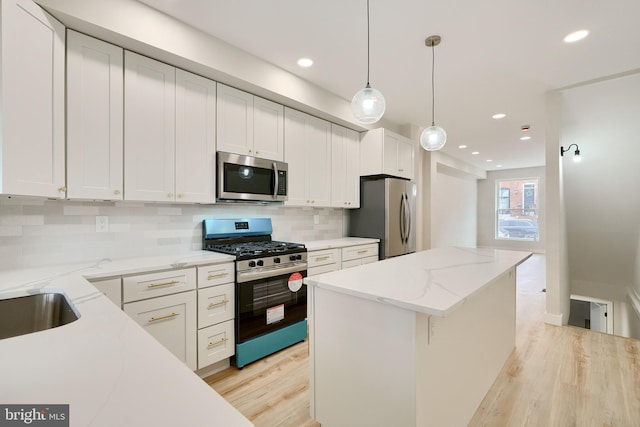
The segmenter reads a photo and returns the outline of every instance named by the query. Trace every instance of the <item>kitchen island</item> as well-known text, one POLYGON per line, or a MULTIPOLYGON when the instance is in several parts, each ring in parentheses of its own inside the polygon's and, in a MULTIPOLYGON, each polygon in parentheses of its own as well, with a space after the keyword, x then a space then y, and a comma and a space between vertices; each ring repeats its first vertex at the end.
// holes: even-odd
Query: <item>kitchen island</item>
POLYGON ((440 248, 393 258, 371 264, 305 278, 304 282, 309 286, 309 299, 311 416, 325 427, 342 426, 459 426, 467 424, 515 346, 515 299, 516 267, 532 255, 528 252, 463 248, 440 248))

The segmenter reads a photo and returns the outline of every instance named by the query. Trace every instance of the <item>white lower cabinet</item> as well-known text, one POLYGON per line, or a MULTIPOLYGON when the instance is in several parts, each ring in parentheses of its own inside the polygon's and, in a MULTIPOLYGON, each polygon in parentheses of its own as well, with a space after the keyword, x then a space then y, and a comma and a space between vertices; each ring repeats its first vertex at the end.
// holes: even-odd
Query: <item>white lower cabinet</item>
POLYGON ((370 244, 360 245, 342 248, 342 268, 348 268, 378 261, 378 243, 370 244))
POLYGON ((234 324, 234 319, 198 330, 198 370, 215 363, 235 355, 234 324))
POLYGON ((124 312, 128 315, 175 355, 179 359, 183 361, 190 369, 197 370, 196 356, 196 291, 189 291, 176 294, 168 295, 147 300, 133 302, 124 304, 124 312))
POLYGON ((307 260, 308 264, 307 273, 310 276, 324 273, 339 270, 341 267, 341 254, 340 249, 327 249, 325 250, 309 251, 307 255, 307 260))
POLYGON ((198 285, 198 322, 197 327, 198 369, 201 369, 235 355, 234 319, 235 315, 235 263, 220 264, 197 267, 198 285))

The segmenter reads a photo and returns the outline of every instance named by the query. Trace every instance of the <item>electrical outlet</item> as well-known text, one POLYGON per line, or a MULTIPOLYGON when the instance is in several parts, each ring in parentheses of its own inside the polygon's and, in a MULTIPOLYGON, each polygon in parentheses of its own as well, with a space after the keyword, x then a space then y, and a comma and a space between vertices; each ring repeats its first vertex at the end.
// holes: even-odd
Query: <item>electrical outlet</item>
POLYGON ((109 230, 108 216, 96 216, 96 232, 108 232, 109 230))
POLYGON ((317 225, 320 223, 320 219, 319 215, 314 215, 314 224, 317 225))

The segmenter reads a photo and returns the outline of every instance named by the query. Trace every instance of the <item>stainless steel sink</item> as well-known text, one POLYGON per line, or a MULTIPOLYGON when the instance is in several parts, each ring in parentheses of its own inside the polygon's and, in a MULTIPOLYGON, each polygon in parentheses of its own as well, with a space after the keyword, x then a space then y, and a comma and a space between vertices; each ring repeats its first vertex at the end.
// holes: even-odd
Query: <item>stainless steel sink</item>
POLYGON ((68 324, 77 320, 78 316, 71 303, 63 293, 52 292, 12 297, 14 298, 0 299, 0 339, 8 338, 54 328, 68 324))

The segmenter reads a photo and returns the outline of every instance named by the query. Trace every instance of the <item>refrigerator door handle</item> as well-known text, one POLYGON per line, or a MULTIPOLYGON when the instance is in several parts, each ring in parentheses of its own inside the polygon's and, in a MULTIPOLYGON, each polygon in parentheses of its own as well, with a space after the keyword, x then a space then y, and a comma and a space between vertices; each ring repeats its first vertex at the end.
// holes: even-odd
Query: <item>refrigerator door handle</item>
POLYGON ((408 246, 409 238, 411 234, 412 221, 411 212, 408 195, 405 192, 405 209, 407 220, 406 218, 405 224, 406 222, 406 227, 405 240, 408 246))
POLYGON ((405 227, 405 221, 406 217, 405 208, 404 197, 404 193, 401 194, 400 207, 400 219, 399 217, 400 238, 403 245, 404 245, 405 241, 404 237, 405 227))
POLYGON ((401 225, 402 223, 401 232, 401 238, 404 245, 406 245, 408 239, 407 226, 408 228, 407 219, 408 208, 407 203, 407 195, 403 191, 401 200, 402 202, 402 218, 401 225))

